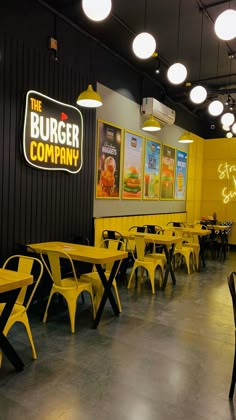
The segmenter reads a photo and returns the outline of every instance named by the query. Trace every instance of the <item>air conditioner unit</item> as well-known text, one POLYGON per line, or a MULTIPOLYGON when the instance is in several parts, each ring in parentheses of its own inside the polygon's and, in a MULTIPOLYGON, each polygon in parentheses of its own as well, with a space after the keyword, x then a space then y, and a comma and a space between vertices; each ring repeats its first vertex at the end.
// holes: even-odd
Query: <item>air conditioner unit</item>
POLYGON ((161 123, 169 125, 173 125, 175 121, 175 111, 171 109, 154 98, 150 97, 146 98, 143 98, 141 110, 143 115, 148 115, 146 116, 152 115, 160 121, 161 123))

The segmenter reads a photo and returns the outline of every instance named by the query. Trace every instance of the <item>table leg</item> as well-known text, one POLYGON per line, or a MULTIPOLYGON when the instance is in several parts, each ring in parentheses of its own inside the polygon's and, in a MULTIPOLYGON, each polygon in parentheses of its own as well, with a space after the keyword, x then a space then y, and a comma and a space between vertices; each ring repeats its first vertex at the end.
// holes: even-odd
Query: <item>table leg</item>
POLYGON ((168 278, 169 272, 170 272, 173 284, 175 285, 176 283, 176 279, 172 264, 173 257, 175 246, 175 244, 172 244, 171 248, 169 251, 166 245, 164 245, 164 250, 166 257, 167 262, 165 274, 162 287, 162 290, 165 290, 168 278))
MULTIPOLYGON (((11 313, 18 296, 21 289, 17 289, 1 294, 4 295, 4 300, 6 303, 0 317, 0 347, 3 352, 15 368, 16 370, 21 371, 23 370, 24 366, 24 364, 7 339, 3 332, 8 319, 11 313)), ((1 302, 3 298, 3 296, 2 295, 1 298, 1 302)))
POLYGON ((109 278, 107 279, 104 272, 102 267, 100 264, 96 264, 97 271, 104 287, 104 292, 98 309, 96 315, 93 326, 96 329, 100 321, 104 308, 104 307, 107 300, 108 298, 110 302, 116 316, 119 316, 119 310, 115 299, 111 289, 112 285, 119 263, 119 261, 115 261, 112 268, 109 278))

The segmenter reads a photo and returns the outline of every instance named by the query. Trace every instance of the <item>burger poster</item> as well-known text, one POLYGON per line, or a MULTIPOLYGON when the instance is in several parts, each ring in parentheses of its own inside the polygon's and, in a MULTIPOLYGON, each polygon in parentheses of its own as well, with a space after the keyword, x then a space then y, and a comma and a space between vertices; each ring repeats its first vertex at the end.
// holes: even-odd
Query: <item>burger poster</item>
POLYGON ((163 145, 162 153, 161 166, 161 199, 173 199, 174 197, 174 186, 175 164, 175 149, 169 146, 165 145, 163 145))
POLYGON ((121 128, 98 119, 98 130, 97 153, 97 162, 96 185, 96 198, 114 198, 119 199, 120 195, 120 158, 121 152, 122 130, 121 128))
POLYGON ((185 200, 186 194, 187 173, 187 153, 179 150, 177 150, 176 153, 176 163, 175 184, 175 199, 178 200, 185 200))
POLYGON ((144 199, 159 199, 160 181, 160 157, 161 147, 160 143, 154 141, 150 139, 146 139, 145 144, 145 162, 144 173, 143 196, 144 199))
POLYGON ((141 199, 141 188, 142 184, 141 180, 142 168, 143 141, 143 137, 129 131, 125 131, 124 149, 123 172, 122 199, 141 199))

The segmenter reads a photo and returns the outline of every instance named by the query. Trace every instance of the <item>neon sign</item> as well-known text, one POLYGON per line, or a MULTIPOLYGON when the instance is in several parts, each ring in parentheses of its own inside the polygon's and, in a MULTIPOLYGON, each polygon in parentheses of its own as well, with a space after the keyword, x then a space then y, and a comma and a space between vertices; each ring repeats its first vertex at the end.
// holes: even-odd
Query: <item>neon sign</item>
POLYGON ((63 170, 72 173, 78 173, 82 167, 83 149, 83 121, 81 112, 75 107, 62 103, 33 90, 27 92, 23 136, 23 150, 26 161, 32 166, 40 169, 49 170, 63 170))
POLYGON ((220 164, 218 167, 219 177, 220 180, 228 180, 228 182, 231 186, 232 187, 227 187, 229 186, 223 188, 222 191, 223 202, 226 204, 231 200, 236 197, 236 165, 231 165, 226 162, 224 164, 220 164))

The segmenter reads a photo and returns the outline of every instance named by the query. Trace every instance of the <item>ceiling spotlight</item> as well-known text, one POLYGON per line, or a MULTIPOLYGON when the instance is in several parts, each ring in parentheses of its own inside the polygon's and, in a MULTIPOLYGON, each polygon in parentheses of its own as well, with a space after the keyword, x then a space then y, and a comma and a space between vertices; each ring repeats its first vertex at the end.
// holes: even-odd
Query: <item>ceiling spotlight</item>
POLYGON ((146 59, 151 57, 155 51, 156 49, 156 42, 153 36, 147 32, 143 32, 138 35, 135 38, 132 45, 133 50, 136 56, 141 59, 146 59))
POLYGON ((185 66, 183 64, 179 63, 175 63, 169 67, 167 74, 167 76, 170 82, 176 85, 181 84, 186 79, 187 75, 187 70, 185 66))
POLYGON ((208 109, 209 114, 213 116, 219 116, 223 111, 224 107, 222 102, 218 100, 214 100, 209 104, 208 109))
POLYGON ((101 21, 105 19, 109 14, 110 13, 112 4, 111 5, 111 0, 97 0, 96 2, 93 0, 82 0, 82 7, 84 12, 88 18, 94 21, 101 21))
POLYGON ((200 104, 204 102, 207 96, 207 92, 205 88, 203 86, 197 85, 199 86, 195 86, 190 92, 190 97, 191 101, 197 104, 200 104))
POLYGON ((233 136, 232 132, 228 131, 230 132, 227 132, 226 137, 228 138, 232 138, 233 136))
POLYGON ((233 113, 226 113, 224 114, 223 114, 221 118, 221 122, 223 125, 230 126, 234 123, 235 118, 233 113))
POLYGON ((217 36, 221 39, 227 41, 227 40, 231 40, 236 37, 236 11, 232 9, 227 9, 229 10, 226 10, 218 16, 215 22, 215 31, 217 36))
POLYGON ((155 73, 158 74, 160 73, 160 68, 161 64, 159 60, 157 60, 155 66, 155 73))

